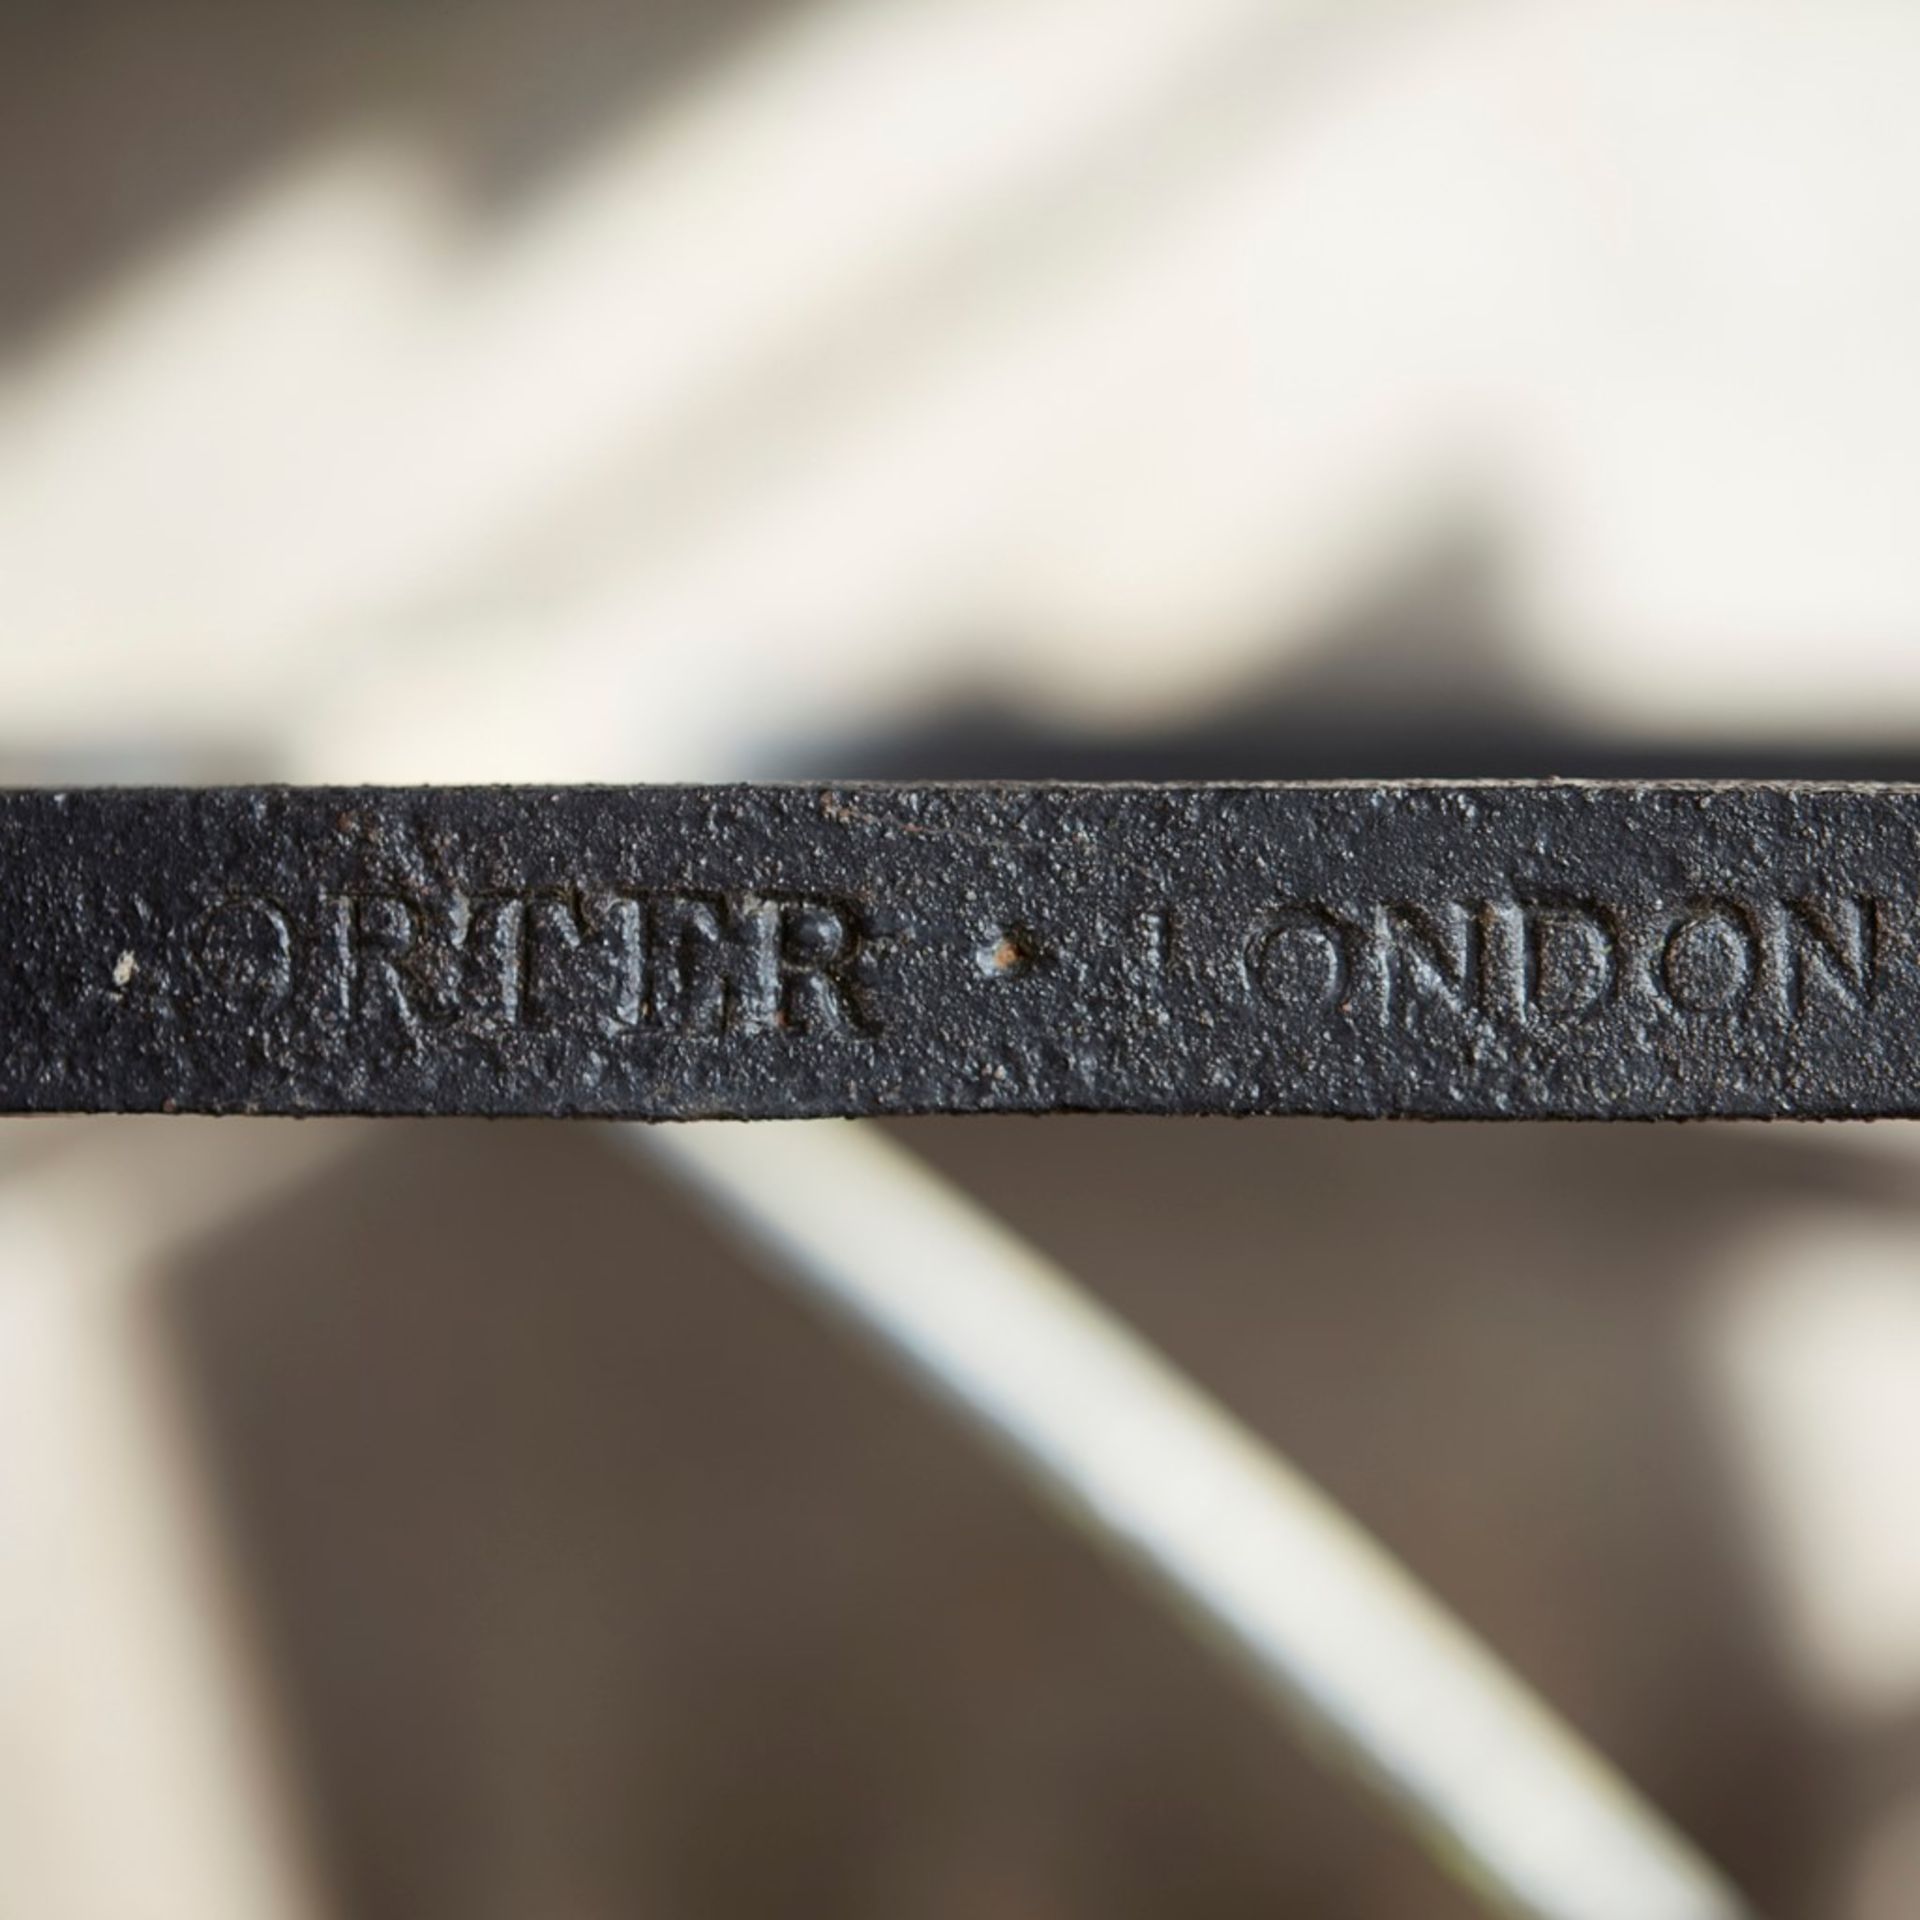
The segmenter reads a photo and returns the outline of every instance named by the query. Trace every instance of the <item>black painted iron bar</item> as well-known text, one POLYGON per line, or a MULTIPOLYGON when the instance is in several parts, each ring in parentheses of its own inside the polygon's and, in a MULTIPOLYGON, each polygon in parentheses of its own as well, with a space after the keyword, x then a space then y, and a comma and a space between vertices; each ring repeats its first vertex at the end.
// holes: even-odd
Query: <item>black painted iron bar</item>
POLYGON ((1835 1117, 1920 1114, 1920 788, 1815 783, 1388 783, 1284 785, 802 785, 632 788, 92 790, 0 793, 0 1110, 589 1115, 650 1119, 1061 1110, 1429 1117, 1835 1117))

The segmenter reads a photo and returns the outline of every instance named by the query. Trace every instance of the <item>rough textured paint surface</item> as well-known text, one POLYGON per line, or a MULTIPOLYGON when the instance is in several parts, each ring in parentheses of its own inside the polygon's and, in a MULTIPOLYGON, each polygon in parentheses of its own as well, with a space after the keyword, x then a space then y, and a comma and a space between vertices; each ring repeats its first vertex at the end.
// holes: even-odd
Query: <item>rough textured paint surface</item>
POLYGON ((1066 785, 361 790, 25 791, 0 795, 0 1108, 16 1112, 470 1113, 679 1117, 1067 1110, 1482 1117, 1835 1116, 1920 1113, 1920 789, 1847 785, 1574 784, 1066 785))

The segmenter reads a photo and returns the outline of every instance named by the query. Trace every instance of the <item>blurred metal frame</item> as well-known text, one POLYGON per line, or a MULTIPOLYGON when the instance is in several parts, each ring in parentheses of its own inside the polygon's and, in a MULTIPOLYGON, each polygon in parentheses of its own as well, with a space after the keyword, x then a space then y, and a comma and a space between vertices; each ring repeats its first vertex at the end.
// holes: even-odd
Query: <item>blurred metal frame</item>
POLYGON ((905 1151, 862 1123, 778 1122, 622 1129, 632 1148, 677 1175, 771 1276, 847 1327, 994 1448, 1021 1478, 1169 1605, 1189 1630, 1224 1654, 1245 1685, 1419 1836, 1433 1860, 1494 1912, 1521 1920, 1738 1920, 1748 1909, 1724 1878, 1344 1512, 1066 1276, 905 1151))
MULTIPOLYGON (((678 1180, 776 1283, 793 1288, 988 1442, 1016 1474, 1151 1590, 1316 1752, 1335 1761, 1490 1911, 1524 1920, 1739 1920, 1748 1910, 1719 1873, 1325 1496, 1051 1265, 868 1123, 817 1122, 619 1127, 616 1138, 678 1180)), ((323 1920, 301 1808, 279 1775, 266 1678, 249 1656, 243 1596, 234 1592, 171 1404, 178 1389, 139 1332, 139 1280, 166 1253, 260 1196, 259 1163, 210 1157, 188 1130, 119 1122, 56 1123, 51 1152, 16 1167, 0 1196, 0 1257, 6 1268, 0 1380, 0 1538, 17 1561, 0 1584, 0 1692, 17 1724, 53 1718, 60 1752, 34 1755, 40 1791, 0 1795, 0 1894, 56 1891, 63 1920, 323 1920), (35 1607, 50 1565, 66 1567, 86 1600, 77 1619, 35 1607), (87 1512, 63 1498, 83 1457, 97 1498, 87 1512), (75 1634, 117 1649, 105 1670, 66 1646, 75 1634), (115 1846, 87 1846, 84 1832, 125 1819, 115 1846)), ((280 1188, 308 1179, 366 1133, 339 1122, 280 1130, 269 1179, 280 1188)))

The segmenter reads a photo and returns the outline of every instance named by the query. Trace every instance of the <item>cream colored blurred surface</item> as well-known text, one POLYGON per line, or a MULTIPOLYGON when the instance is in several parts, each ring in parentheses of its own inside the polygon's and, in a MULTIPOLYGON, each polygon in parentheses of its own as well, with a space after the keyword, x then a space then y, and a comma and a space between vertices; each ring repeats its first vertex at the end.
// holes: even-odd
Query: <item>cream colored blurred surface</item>
MULTIPOLYGON (((1303 5, 1261 0, 807 0, 781 7, 158 4, 19 5, 0 29, 0 203, 17 235, 0 289, 0 750, 14 776, 657 779, 750 773, 985 703, 1074 739, 1195 734, 1297 670, 1465 535, 1491 558, 1479 608, 1515 695, 1539 721, 1614 742, 1916 748, 1920 729, 1920 14, 1894 0, 1303 5)), ((6 1202, 4 1557, 2 1777, 0 1909, 74 1920, 324 1911, 308 1849, 361 1855, 372 1801, 349 1841, 306 1839, 299 1792, 264 1785, 314 1733, 248 1639, 253 1542, 165 1440, 180 1341, 151 1300, 157 1268, 354 1135, 140 1128, 21 1131, 6 1202), (175 1178, 198 1193, 187 1228, 159 1205, 175 1178)), ((1919 1787, 1909 1513, 1920 1492, 1920 1436, 1900 1410, 1920 1372, 1904 1129, 1659 1137, 1607 1191, 1678 1212, 1704 1167, 1749 1209, 1772 1183, 1785 1216, 1664 1247, 1675 1324, 1631 1324, 1684 1360, 1698 1418, 1670 1436, 1728 1461, 1723 1495, 1782 1693, 1833 1790, 1776 1911, 1882 1918, 1919 1787)), ((1547 1376, 1505 1437, 1522 1452, 1592 1306, 1567 1289, 1502 1291, 1508 1249, 1490 1235, 1488 1296, 1406 1323, 1547 1376)), ((1419 1477, 1433 1437, 1405 1433, 1413 1537, 1495 1617, 1524 1622, 1490 1569, 1530 1564, 1498 1512, 1419 1477)), ((495 1908, 456 1874, 463 1915, 611 1911, 645 1876, 606 1864, 556 1892, 533 1814, 495 1908)), ((1358 1215, 1393 1210, 1400 1180, 1466 1148, 1346 1131, 1310 1151, 1358 1215)), ((1584 1705, 1682 1683, 1647 1579, 1645 1641, 1587 1669, 1534 1652, 1584 1705)), ((1568 1233, 1613 1234, 1571 1145, 1499 1162, 1568 1233)), ((1011 1911, 987 1843, 893 1912, 1011 1911)), ((1351 1299, 1283 1295, 1242 1329, 1254 1349, 1294 1340, 1367 1320, 1351 1299)), ((1320 1472, 1366 1475, 1367 1435, 1259 1402, 1283 1441, 1336 1434, 1320 1472)), ((1080 1846, 996 1803, 971 1815, 1022 1860, 1080 1846)), ((1196 1218, 1181 1287, 1256 1268, 1196 1218)), ((1539 1537, 1584 1523, 1578 1492, 1513 1486, 1539 1537)), ((1599 1417, 1588 1450, 1552 1456, 1612 1516, 1599 1417)), ((1174 1888, 1142 1911, 1238 1912, 1230 1895, 1174 1888)), ((1372 1897, 1338 1881, 1323 1910, 1395 1911, 1391 1874, 1372 1897)), ((1375 1247, 1383 1268, 1424 1257, 1413 1229, 1375 1247)), ((1213 1385, 1235 1357, 1197 1336, 1193 1365, 1213 1385)), ((1331 1208, 1323 1252, 1361 1229, 1331 1208)), ((440 1151, 383 1133, 401 1164, 440 1151)))
POLYGON ((0 383, 0 703, 27 738, 85 745, 119 734, 231 738, 324 777, 672 777, 730 771, 756 745, 984 683, 1077 717, 1207 704, 1464 514, 1494 530, 1539 673, 1576 712, 1657 730, 1885 733, 1913 685, 1920 574, 1908 522, 1920 489, 1920 133, 1909 110, 1920 24, 1897 4, 1315 6, 1232 0, 831 0, 776 12, 631 125, 617 119, 498 220, 476 219, 433 135, 393 110, 300 136, 23 332, 0 383))

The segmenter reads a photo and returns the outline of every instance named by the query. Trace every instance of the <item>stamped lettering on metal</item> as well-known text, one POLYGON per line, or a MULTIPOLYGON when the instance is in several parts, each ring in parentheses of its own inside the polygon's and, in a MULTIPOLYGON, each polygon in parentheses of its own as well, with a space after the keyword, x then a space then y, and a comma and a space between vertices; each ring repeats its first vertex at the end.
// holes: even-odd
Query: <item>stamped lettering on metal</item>
POLYGON ((1063 1110, 1493 1117, 1850 1116, 1920 1113, 1920 790, 1895 786, 1566 783, 1171 786, 998 785, 576 789, 28 791, 0 795, 0 1107, 7 1111, 580 1114, 648 1118, 1063 1110))

